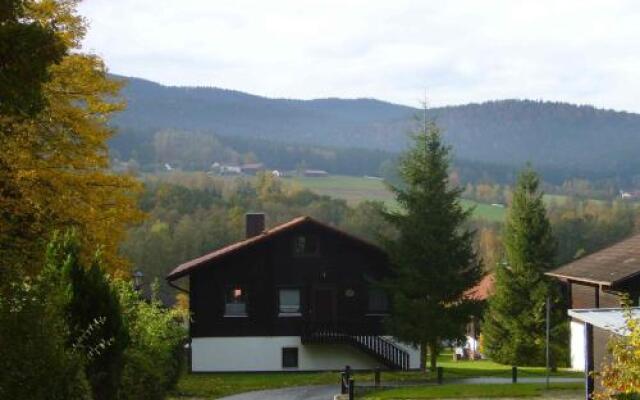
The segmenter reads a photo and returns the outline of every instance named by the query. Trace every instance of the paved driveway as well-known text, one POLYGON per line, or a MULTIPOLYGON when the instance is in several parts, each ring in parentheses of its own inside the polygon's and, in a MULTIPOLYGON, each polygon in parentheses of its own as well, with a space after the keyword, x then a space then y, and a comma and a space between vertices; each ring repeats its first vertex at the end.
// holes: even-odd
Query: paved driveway
POLYGON ((249 392, 226 397, 219 399, 220 400, 332 400, 334 395, 340 392, 340 388, 338 385, 319 385, 315 386, 308 386, 269 390, 249 392))

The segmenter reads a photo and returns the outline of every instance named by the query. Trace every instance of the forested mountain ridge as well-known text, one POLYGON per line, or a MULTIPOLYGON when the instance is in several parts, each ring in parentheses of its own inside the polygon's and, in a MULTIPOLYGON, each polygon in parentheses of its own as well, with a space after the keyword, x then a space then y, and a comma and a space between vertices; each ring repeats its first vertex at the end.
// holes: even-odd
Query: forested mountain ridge
MULTIPOLYGON (((348 148, 356 147, 396 152, 403 149, 418 109, 371 99, 339 99, 297 100, 265 98, 236 91, 212 88, 168 87, 137 78, 127 78, 128 84, 122 92, 129 105, 126 110, 114 118, 113 123, 119 127, 120 135, 111 143, 116 151, 126 153, 132 144, 149 146, 157 130, 172 129, 207 135, 252 139, 257 138, 267 141, 348 148)), ((636 150, 640 148, 640 115, 568 104, 525 100, 502 100, 483 103, 429 109, 429 113, 443 128, 447 142, 453 145, 456 159, 520 166, 529 160, 537 167, 565 168, 590 173, 613 175, 635 174, 635 170, 640 168, 636 150)))

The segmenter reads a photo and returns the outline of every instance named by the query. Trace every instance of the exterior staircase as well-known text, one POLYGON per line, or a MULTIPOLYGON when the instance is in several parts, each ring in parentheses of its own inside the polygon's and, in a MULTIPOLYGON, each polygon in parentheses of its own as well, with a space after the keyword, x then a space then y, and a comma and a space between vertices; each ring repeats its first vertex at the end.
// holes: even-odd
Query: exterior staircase
POLYGON ((409 369, 409 353, 391 341, 380 336, 368 335, 353 335, 348 333, 344 330, 334 326, 309 326, 305 330, 301 338, 302 344, 345 344, 350 345, 371 356, 377 360, 382 364, 393 370, 403 370, 405 371, 409 369))

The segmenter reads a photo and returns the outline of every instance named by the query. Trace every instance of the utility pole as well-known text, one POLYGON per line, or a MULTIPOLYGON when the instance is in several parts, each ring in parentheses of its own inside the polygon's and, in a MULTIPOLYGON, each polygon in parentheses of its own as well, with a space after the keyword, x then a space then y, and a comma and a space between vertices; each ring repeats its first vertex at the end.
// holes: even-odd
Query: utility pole
POLYGON ((550 296, 547 296, 546 301, 546 386, 548 390, 550 386, 550 348, 549 344, 550 338, 550 296))

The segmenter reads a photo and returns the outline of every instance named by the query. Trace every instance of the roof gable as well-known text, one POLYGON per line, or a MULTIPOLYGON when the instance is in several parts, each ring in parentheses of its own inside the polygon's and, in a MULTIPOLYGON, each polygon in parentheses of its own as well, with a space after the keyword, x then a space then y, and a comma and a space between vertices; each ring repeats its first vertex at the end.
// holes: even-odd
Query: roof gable
POLYGON ((613 286, 640 274, 640 233, 627 239, 617 243, 609 247, 586 256, 547 273, 547 275, 562 279, 579 281, 602 285, 613 286))
POLYGON ((192 260, 183 263, 170 272, 165 279, 172 281, 188 275, 195 270, 207 265, 210 265, 224 258, 237 254, 243 250, 252 248, 259 244, 293 231, 301 227, 311 225, 343 238, 385 255, 384 251, 374 244, 307 216, 303 216, 294 219, 270 229, 264 231, 262 234, 236 242, 192 260))

